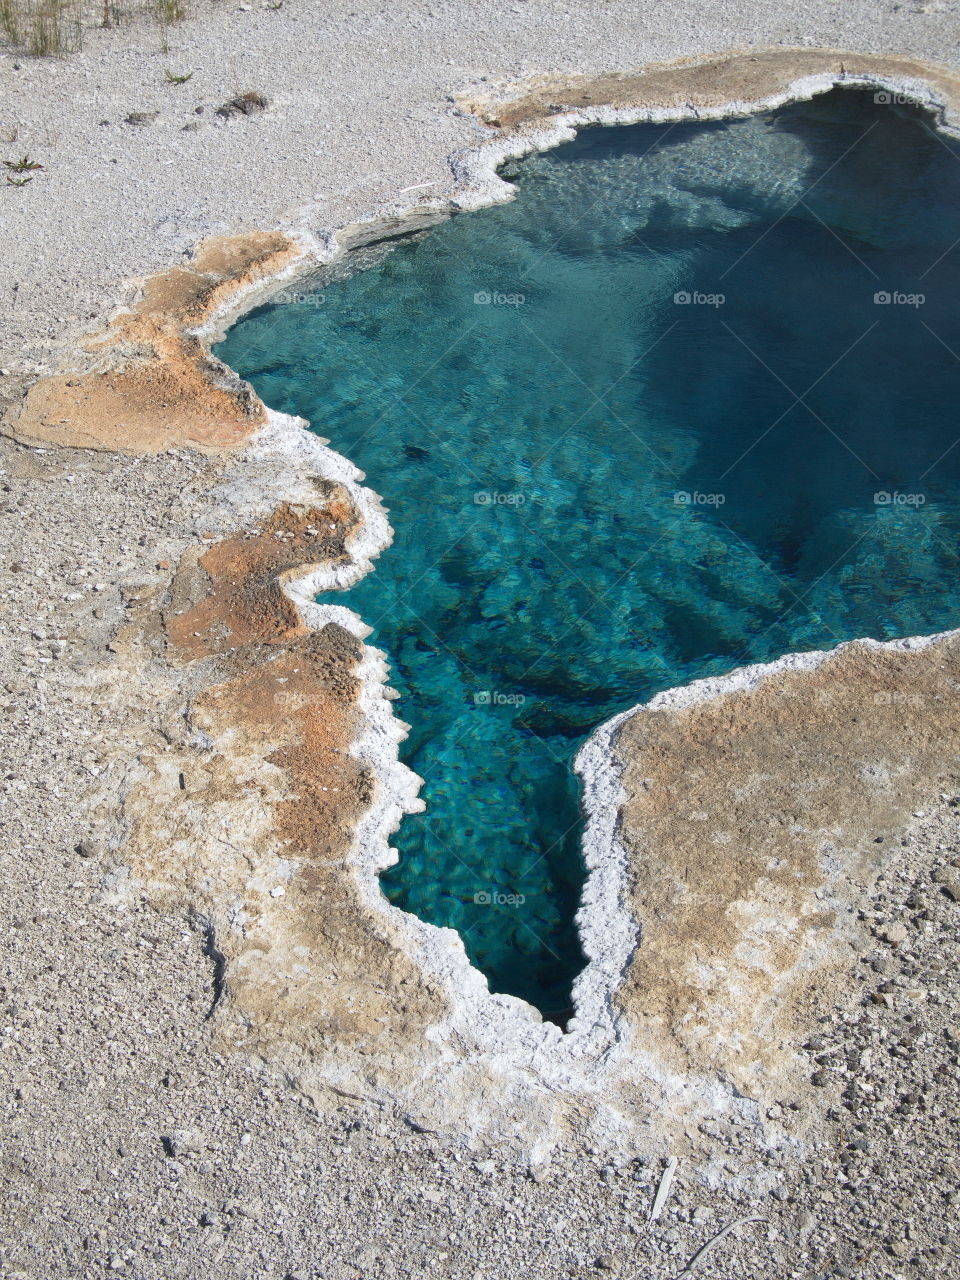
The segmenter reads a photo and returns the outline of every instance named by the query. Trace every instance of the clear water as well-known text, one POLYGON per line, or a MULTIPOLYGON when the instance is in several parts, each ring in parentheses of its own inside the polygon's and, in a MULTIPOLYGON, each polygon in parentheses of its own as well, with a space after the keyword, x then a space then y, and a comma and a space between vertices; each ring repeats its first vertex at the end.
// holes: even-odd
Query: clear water
POLYGON ((569 765, 579 743, 602 720, 664 688, 737 665, 866 635, 882 638, 936 631, 960 620, 960 427, 960 149, 913 111, 847 90, 761 118, 729 123, 583 130, 575 142, 509 166, 520 195, 512 204, 458 217, 426 235, 367 256, 366 269, 314 281, 312 297, 255 311, 236 326, 218 350, 274 408, 301 415, 362 468, 391 511, 396 541, 346 599, 376 630, 371 640, 389 653, 401 716, 413 725, 403 756, 425 780, 426 813, 406 818, 395 840, 401 860, 382 880, 390 899, 428 920, 456 928, 493 989, 518 994, 562 1022, 582 959, 573 923, 582 877, 577 786, 569 765), (876 303, 880 292, 925 298, 876 303))

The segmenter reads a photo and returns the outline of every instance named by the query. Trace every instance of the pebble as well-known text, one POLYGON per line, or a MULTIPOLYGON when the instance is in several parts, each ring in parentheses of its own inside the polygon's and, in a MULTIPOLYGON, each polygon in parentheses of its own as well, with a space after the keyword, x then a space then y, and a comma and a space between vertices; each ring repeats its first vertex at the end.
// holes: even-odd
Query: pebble
POLYGON ((909 937, 909 932, 906 927, 902 922, 896 922, 879 927, 877 931, 879 937, 884 941, 892 945, 897 946, 907 941, 909 937))

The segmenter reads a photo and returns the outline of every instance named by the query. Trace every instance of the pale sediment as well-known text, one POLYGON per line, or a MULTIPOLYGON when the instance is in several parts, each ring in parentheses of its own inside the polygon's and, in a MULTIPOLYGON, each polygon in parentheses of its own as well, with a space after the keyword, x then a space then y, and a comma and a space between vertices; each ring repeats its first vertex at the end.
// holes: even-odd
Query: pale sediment
MULTIPOLYGON (((25 442, 146 451, 185 445, 221 455, 224 469, 210 500, 211 550, 180 567, 167 599, 163 663, 152 675, 172 701, 187 693, 193 734, 161 759, 142 756, 130 769, 120 813, 106 796, 100 808, 144 890, 162 901, 189 901, 213 923, 231 997, 218 1011, 221 1041, 284 1062, 309 1092, 327 1088, 400 1101, 421 1125, 519 1135, 534 1150, 588 1114, 609 1142, 624 1142, 654 1120, 672 1130, 726 1107, 759 1124, 766 1100, 805 1091, 796 1040, 815 983, 839 982, 857 947, 856 906, 877 868, 875 839, 893 840, 914 807, 956 763, 951 698, 956 646, 954 633, 919 644, 846 646, 835 655, 805 655, 663 696, 601 728, 579 756, 590 816, 585 851, 590 872, 578 921, 589 964, 575 986, 576 1016, 566 1036, 515 998, 491 995, 453 931, 436 929, 387 905, 376 876, 393 859, 388 840, 403 814, 418 808, 417 780, 396 758, 403 727, 391 714, 382 655, 359 644, 365 628, 350 610, 312 602, 318 590, 346 586, 364 573, 391 536, 381 505, 352 467, 294 420, 269 413, 246 386, 209 355, 204 342, 273 288, 376 239, 426 227, 452 213, 513 197, 495 169, 506 158, 563 142, 581 124, 717 117, 774 107, 842 84, 879 85, 930 108, 952 129, 960 82, 952 73, 905 60, 827 51, 759 50, 596 79, 549 77, 460 105, 503 131, 455 160, 459 185, 452 203, 425 200, 318 239, 306 225, 202 246, 193 264, 146 281, 141 300, 98 341, 31 389, 12 431, 25 442), (902 694, 914 681, 921 703, 875 698, 902 694), (700 818, 676 817, 697 791, 700 818), (826 763, 797 766, 813 745, 826 763)), ((128 650, 131 679, 143 657, 128 650)))

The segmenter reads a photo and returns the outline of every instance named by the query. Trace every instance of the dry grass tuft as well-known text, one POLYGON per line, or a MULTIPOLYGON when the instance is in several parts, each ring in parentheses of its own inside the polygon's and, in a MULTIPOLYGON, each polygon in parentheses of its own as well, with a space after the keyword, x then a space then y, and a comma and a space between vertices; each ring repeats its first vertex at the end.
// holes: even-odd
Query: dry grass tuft
POLYGON ((82 48, 83 14, 80 0, 0 0, 0 32, 7 41, 26 50, 31 55, 45 57, 59 57, 82 48))
POLYGON ((132 6, 125 5, 122 0, 0 0, 0 40, 37 57, 60 57, 82 49, 84 28, 95 26, 110 28, 144 16, 164 29, 187 17, 187 0, 136 0, 132 6))

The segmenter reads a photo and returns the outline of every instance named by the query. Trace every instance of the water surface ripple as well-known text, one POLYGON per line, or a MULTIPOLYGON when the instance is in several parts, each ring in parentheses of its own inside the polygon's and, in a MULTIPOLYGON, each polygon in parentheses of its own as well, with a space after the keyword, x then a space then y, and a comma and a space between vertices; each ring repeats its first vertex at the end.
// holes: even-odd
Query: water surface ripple
POLYGON ((402 756, 425 780, 426 813, 406 818, 395 840, 401 861, 382 878, 390 900, 434 923, 455 927, 494 990, 520 995, 562 1022, 582 960, 573 919, 582 882, 577 786, 569 764, 583 737, 610 715, 665 688, 738 665, 861 636, 885 638, 936 631, 960 620, 958 575, 960 347, 960 148, 915 111, 848 89, 762 117, 726 123, 584 129, 576 141, 509 166, 520 196, 511 204, 460 216, 427 234, 363 256, 352 275, 339 268, 237 323, 217 351, 275 408, 302 416, 362 468, 389 508, 396 539, 369 576, 343 598, 375 629, 371 640, 389 654, 402 717, 413 725, 402 756))

